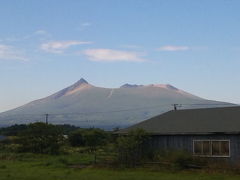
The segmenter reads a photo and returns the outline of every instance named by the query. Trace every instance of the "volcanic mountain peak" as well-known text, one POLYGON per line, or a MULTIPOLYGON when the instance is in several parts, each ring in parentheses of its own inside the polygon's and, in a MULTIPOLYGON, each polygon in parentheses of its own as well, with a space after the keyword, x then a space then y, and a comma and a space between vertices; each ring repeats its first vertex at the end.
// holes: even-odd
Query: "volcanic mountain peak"
POLYGON ((149 84, 151 85, 147 85, 151 87, 156 87, 163 88, 176 91, 179 91, 179 89, 169 84, 149 84))
POLYGON ((80 80, 75 83, 75 85, 88 84, 88 82, 83 78, 80 79, 80 80))
POLYGON ((180 91, 179 89, 169 84, 156 84, 144 85, 130 84, 127 83, 123 85, 119 88, 131 88, 146 87, 155 87, 162 88, 175 91, 180 91))
POLYGON ((82 90, 87 89, 94 86, 92 86, 92 85, 88 83, 85 79, 81 78, 81 79, 72 85, 60 91, 53 95, 54 99, 61 98, 59 97, 70 95, 78 92, 82 90))
POLYGON ((222 102, 206 100, 188 93, 182 90, 176 88, 168 84, 158 84, 144 85, 126 84, 121 87, 123 88, 104 88, 91 85, 85 79, 81 78, 80 80, 66 88, 57 92, 54 94, 44 98, 34 101, 22 106, 4 113, 0 113, 0 125, 17 124, 33 122, 41 120, 39 115, 48 113, 51 114, 59 114, 55 116, 50 116, 49 120, 53 123, 59 124, 63 123, 72 124, 83 127, 101 127, 108 128, 106 127, 127 126, 133 124, 157 115, 168 110, 172 109, 172 104, 176 103, 181 104, 188 104, 187 108, 194 108, 196 104, 202 104, 201 107, 214 107, 216 103, 220 106, 225 106, 230 104, 222 102), (86 113, 86 116, 81 115, 81 113, 86 113), (105 112, 100 114, 93 112, 105 112), (31 115, 27 116, 24 114, 29 114, 30 111, 31 115))
POLYGON ((144 85, 131 84, 126 83, 126 84, 123 85, 119 88, 133 88, 142 87, 144 85))

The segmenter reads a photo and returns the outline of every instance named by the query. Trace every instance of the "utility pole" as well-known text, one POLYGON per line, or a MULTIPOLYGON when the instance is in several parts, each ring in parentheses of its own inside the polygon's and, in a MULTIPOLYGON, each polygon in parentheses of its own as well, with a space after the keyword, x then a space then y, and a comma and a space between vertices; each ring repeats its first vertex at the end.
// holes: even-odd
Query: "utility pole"
POLYGON ((47 125, 48 123, 48 118, 49 114, 45 114, 45 121, 47 125))
POLYGON ((172 104, 172 106, 173 106, 175 111, 177 111, 177 108, 182 106, 180 105, 182 104, 172 104))

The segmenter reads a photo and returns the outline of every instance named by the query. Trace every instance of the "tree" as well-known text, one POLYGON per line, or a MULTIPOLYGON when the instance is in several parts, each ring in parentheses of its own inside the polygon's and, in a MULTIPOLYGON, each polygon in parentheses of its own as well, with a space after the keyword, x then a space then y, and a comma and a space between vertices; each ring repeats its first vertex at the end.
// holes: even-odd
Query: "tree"
POLYGON ((1 135, 12 136, 16 136, 23 131, 26 130, 27 126, 28 125, 22 124, 16 124, 14 125, 13 125, 9 127, 0 128, 0 133, 1 135))
POLYGON ((88 129, 90 130, 86 130, 83 134, 83 138, 85 142, 85 145, 89 147, 91 151, 95 151, 97 146, 101 146, 106 144, 109 136, 108 137, 108 132, 107 134, 104 130, 98 129, 88 129))
POLYGON ((109 134, 103 130, 94 128, 89 128, 91 129, 80 129, 73 132, 69 135, 69 141, 72 146, 87 146, 89 147, 91 151, 93 151, 95 150, 97 146, 101 146, 107 143, 109 136, 109 134))
POLYGON ((147 156, 148 152, 147 140, 149 139, 149 135, 142 129, 137 129, 131 131, 126 135, 121 136, 118 138, 116 146, 117 146, 118 154, 118 159, 120 163, 125 165, 128 166, 134 167, 138 164, 147 156))
POLYGON ((89 129, 81 129, 74 132, 69 136, 69 141, 72 146, 85 146, 89 147, 90 150, 93 154, 94 152, 94 162, 96 163, 97 156, 96 153, 97 147, 105 145, 109 140, 109 133, 105 132, 104 130, 93 128, 89 129))
POLYGON ((106 144, 107 142, 108 137, 109 137, 107 133, 103 130, 99 129, 89 129, 89 130, 84 132, 83 137, 85 141, 87 147, 88 146, 90 149, 92 153, 93 151, 94 155, 94 163, 96 163, 97 159, 97 157, 96 150, 98 146, 101 146, 106 144))
POLYGON ((40 123, 34 123, 29 125, 26 130, 25 130, 20 134, 20 138, 19 142, 21 146, 21 150, 27 152, 37 153, 48 154, 57 154, 59 151, 61 144, 63 141, 63 135, 61 129, 53 125, 49 124, 42 123, 38 122, 40 123))
POLYGON ((86 144, 84 139, 83 136, 84 131, 83 129, 79 129, 71 133, 70 134, 68 138, 70 145, 74 147, 82 146, 86 146, 84 145, 86 144))

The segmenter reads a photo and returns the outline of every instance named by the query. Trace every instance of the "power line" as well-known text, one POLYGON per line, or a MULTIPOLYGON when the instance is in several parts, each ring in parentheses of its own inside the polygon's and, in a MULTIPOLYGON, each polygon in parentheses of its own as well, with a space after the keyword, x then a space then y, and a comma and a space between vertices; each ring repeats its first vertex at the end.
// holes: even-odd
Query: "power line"
POLYGON ((45 114, 45 121, 47 125, 48 123, 48 118, 49 114, 45 114))
POLYGON ((228 104, 203 104, 200 103, 196 104, 180 104, 183 105, 197 105, 195 106, 202 105, 211 105, 218 106, 216 105, 227 106, 238 106, 240 105, 228 104))
MULTIPOLYGON (((118 112, 133 111, 144 109, 149 109, 165 106, 169 106, 169 104, 161 104, 163 105, 151 106, 145 107, 135 108, 125 109, 119 110, 105 111, 101 111, 85 112, 81 112, 77 113, 79 112, 65 113, 48 113, 48 115, 69 115, 73 114, 80 115, 98 114, 99 113, 111 113, 118 112)), ((14 115, 37 115, 42 116, 42 115, 46 116, 47 115, 43 113, 37 114, 39 113, 34 114, 36 113, 26 113, 22 114, 18 113, 20 114, 11 114, 14 115)))
POLYGON ((42 114, 34 113, 17 114, 5 115, 7 116, 2 115, 2 117, 11 116, 17 116, 19 115, 26 116, 28 115, 43 116, 44 114, 46 122, 47 123, 50 114, 51 115, 89 115, 98 114, 111 113, 124 112, 135 111, 145 109, 152 109, 161 107, 165 106, 166 107, 174 106, 174 110, 177 110, 177 108, 187 106, 236 106, 238 105, 224 104, 202 104, 198 103, 200 104, 165 104, 154 106, 143 107, 135 108, 125 109, 119 110, 105 111, 101 111, 85 112, 81 112, 63 113, 40 113, 42 114))

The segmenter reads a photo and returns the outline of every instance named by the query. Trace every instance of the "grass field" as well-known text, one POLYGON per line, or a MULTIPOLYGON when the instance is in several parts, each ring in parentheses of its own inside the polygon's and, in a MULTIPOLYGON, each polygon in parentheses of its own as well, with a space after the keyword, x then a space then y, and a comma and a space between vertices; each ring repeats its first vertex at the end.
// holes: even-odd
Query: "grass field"
POLYGON ((122 169, 98 168, 86 164, 93 160, 91 156, 81 155, 78 154, 69 156, 70 155, 52 156, 43 155, 21 154, 16 155, 1 155, 0 166, 0 180, 78 180, 122 180, 239 180, 240 176, 238 175, 229 174, 203 173, 199 171, 181 171, 173 172, 165 170, 161 170, 139 169, 130 169, 126 170, 122 169), (75 164, 75 167, 73 167, 69 164, 75 164))

